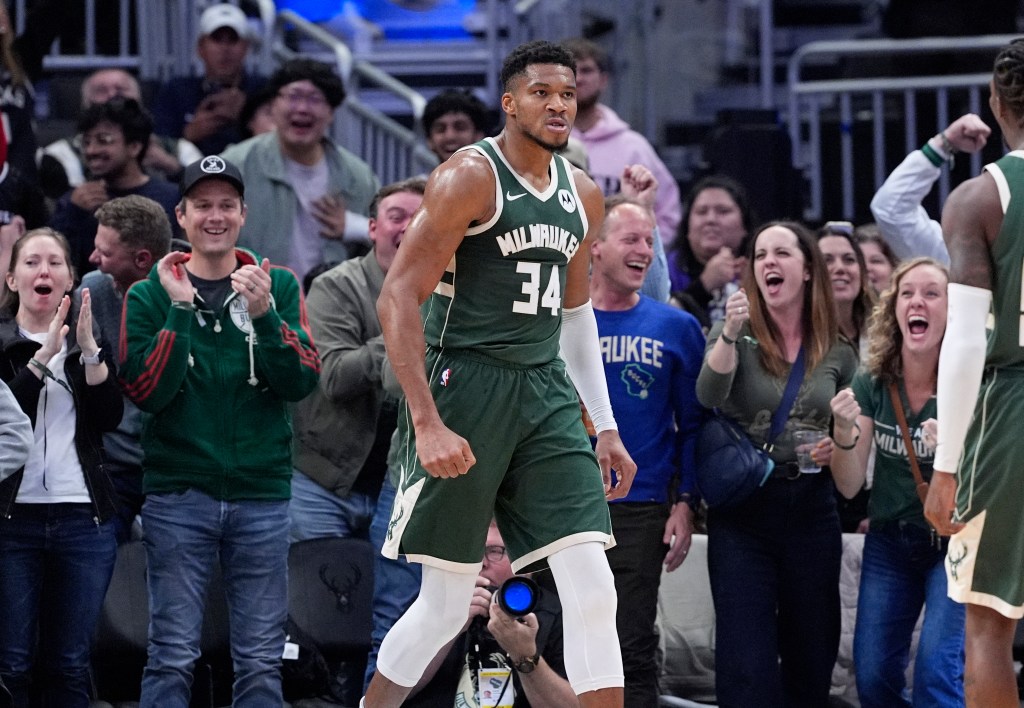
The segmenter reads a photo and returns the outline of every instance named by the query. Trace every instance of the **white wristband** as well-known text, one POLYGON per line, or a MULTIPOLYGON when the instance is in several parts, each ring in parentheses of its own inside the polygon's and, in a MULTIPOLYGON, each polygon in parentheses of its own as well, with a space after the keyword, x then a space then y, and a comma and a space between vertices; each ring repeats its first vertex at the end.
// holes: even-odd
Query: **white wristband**
POLYGON ((578 392, 598 433, 617 429, 609 397, 600 350, 599 336, 591 302, 589 300, 583 305, 563 311, 560 341, 562 356, 566 363, 566 369, 578 392))

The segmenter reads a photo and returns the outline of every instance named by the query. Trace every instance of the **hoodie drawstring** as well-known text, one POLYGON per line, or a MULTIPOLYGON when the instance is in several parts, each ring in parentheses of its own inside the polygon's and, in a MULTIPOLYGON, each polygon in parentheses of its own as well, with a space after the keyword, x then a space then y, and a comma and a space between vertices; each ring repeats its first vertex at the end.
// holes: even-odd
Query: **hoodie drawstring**
POLYGON ((255 372, 254 343, 255 333, 250 333, 247 337, 249 361, 249 377, 247 381, 250 385, 255 387, 259 384, 255 372))

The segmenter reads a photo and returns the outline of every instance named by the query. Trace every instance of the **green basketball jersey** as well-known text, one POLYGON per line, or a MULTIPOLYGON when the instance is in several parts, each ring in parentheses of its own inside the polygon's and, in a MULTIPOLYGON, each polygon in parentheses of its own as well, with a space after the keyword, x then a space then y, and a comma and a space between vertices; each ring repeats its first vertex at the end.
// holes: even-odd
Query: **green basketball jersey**
POLYGON ((987 366, 1005 368, 1024 368, 1024 279, 1024 179, 1024 151, 1013 151, 994 163, 984 166, 996 182, 1004 212, 1001 229, 993 245, 993 298, 994 328, 989 337, 986 361, 987 366))
POLYGON ((472 349, 496 359, 533 367, 557 357, 567 263, 582 245, 589 226, 567 160, 554 154, 549 167, 550 184, 540 193, 512 169, 491 137, 462 149, 479 151, 489 162, 496 178, 495 213, 489 221, 469 228, 434 291, 423 305, 425 341, 438 348, 472 349))

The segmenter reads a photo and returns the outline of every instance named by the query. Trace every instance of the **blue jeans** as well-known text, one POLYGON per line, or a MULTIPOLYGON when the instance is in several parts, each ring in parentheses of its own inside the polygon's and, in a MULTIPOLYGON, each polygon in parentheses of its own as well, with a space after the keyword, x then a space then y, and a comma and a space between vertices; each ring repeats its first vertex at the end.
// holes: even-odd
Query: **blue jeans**
POLYGON ((814 474, 792 480, 771 478, 749 499, 733 509, 710 511, 708 519, 708 552, 709 574, 716 615, 716 691, 719 708, 820 708, 827 705, 832 670, 837 656, 840 630, 839 581, 842 545, 833 484, 828 474, 814 474))
POLYGON ((231 650, 234 668, 233 706, 260 708, 282 705, 281 668, 287 610, 288 501, 220 501, 194 490, 177 493, 148 495, 142 510, 144 541, 147 553, 150 614, 148 661, 142 678, 141 708, 188 708, 193 667, 198 657, 207 586, 219 555, 229 615, 231 650))
POLYGON ((646 708, 658 704, 658 665, 657 660, 658 636, 655 628, 658 595, 664 559, 668 549, 663 539, 670 506, 666 503, 617 502, 609 505, 616 546, 607 551, 608 562, 613 573, 617 596, 624 599, 618 606, 616 620, 625 677, 624 708, 646 708))
POLYGON ((854 643, 854 656, 858 694, 863 708, 902 706, 918 708, 954 708, 965 706, 963 686, 965 607, 947 597, 947 580, 943 562, 945 550, 937 548, 927 528, 904 522, 872 523, 864 545, 854 643), (906 685, 905 672, 909 662, 912 633, 923 606, 925 611, 915 662, 912 699, 906 685))
POLYGON ((96 524, 91 504, 15 504, 11 518, 0 521, 0 677, 11 693, 15 708, 28 706, 33 674, 40 678, 40 686, 32 692, 42 694, 45 705, 75 708, 89 706, 89 658, 91 642, 116 559, 116 543, 113 522, 96 524), (33 671, 33 656, 38 667, 33 671), (36 654, 37 631, 39 650, 36 654))
POLYGON ((376 657, 384 637, 417 597, 421 582, 421 566, 416 563, 409 563, 402 559, 394 560, 384 557, 380 551, 384 543, 396 493, 389 472, 384 479, 370 531, 370 539, 375 551, 372 644, 368 659, 364 682, 364 691, 373 675, 376 665, 376 657))
POLYGON ((292 496, 289 509, 291 523, 291 541, 296 542, 313 538, 334 537, 367 539, 377 500, 365 494, 354 492, 345 497, 338 496, 298 470, 294 470, 291 486, 292 496))

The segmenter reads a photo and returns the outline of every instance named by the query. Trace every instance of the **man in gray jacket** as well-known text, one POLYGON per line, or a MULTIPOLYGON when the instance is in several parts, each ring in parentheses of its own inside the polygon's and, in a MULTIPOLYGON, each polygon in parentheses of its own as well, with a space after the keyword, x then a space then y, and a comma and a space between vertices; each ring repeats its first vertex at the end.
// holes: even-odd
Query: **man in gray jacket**
POLYGON ((271 115, 276 129, 228 148, 222 156, 239 167, 246 184, 248 214, 238 245, 253 249, 275 264, 291 267, 300 280, 318 264, 343 261, 348 256, 344 241, 365 240, 367 208, 380 183, 366 162, 333 142, 326 134, 345 95, 341 80, 328 64, 308 59, 292 59, 281 66, 271 77, 267 86, 272 94, 271 115))
POLYGON ((367 538, 378 495, 387 470, 386 457, 397 416, 397 401, 383 392, 380 375, 386 351, 375 306, 381 287, 413 212, 420 206, 426 180, 415 178, 385 186, 376 195, 370 205, 369 235, 374 245, 370 254, 344 262, 314 280, 307 298, 307 313, 322 362, 320 383, 314 393, 299 404, 295 413, 294 466, 290 511, 292 541, 328 536, 367 538))

